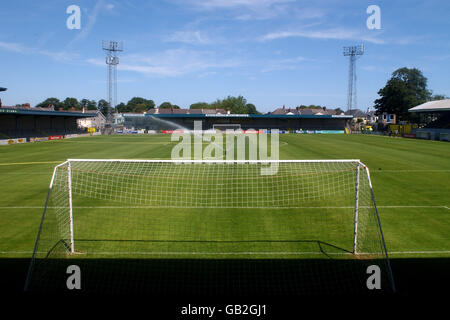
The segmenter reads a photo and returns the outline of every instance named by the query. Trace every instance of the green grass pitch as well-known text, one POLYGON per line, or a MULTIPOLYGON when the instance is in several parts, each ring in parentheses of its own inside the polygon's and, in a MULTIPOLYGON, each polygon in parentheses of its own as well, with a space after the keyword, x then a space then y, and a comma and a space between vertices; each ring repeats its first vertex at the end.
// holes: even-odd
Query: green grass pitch
MULTIPOLYGON (((287 134, 280 136, 280 159, 359 159, 370 168, 374 190, 387 247, 391 257, 450 257, 450 145, 445 142, 426 141, 363 135, 301 135, 287 134)), ((27 258, 31 256, 53 167, 69 158, 169 159, 175 142, 171 142, 168 135, 147 135, 145 136, 99 136, 58 141, 4 146, 0 147, 0 195, 0 258, 27 258)), ((207 250, 225 250, 210 243, 214 248, 203 248, 207 250)), ((163 252, 168 244, 158 244, 163 252)), ((181 248, 183 244, 171 244, 181 248)), ((284 251, 290 249, 283 244, 284 251)), ((177 215, 175 210, 171 216, 177 215)), ((199 229, 203 224, 199 221, 199 229)), ((281 245, 271 244, 276 247, 281 245)))

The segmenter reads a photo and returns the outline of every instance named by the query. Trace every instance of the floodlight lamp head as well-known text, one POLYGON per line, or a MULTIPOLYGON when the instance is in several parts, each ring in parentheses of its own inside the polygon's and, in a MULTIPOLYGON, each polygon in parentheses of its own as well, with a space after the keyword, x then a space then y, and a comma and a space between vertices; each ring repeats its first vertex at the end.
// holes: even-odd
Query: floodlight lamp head
POLYGON ((364 52, 364 45, 360 45, 362 46, 355 46, 343 47, 343 55, 346 56, 351 56, 362 55, 364 52))
POLYGON ((121 41, 109 41, 103 40, 102 43, 102 49, 107 51, 114 52, 123 51, 123 42, 121 41))
POLYGON ((115 56, 106 56, 106 64, 111 65, 118 65, 119 63, 119 57, 115 56))

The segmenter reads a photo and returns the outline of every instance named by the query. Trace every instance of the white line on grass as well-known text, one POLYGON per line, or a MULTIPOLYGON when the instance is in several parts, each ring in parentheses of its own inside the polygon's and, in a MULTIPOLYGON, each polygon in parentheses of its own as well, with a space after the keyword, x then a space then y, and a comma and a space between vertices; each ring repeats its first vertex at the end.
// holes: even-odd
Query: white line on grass
MULTIPOLYGON (((104 252, 90 252, 85 254, 92 255, 325 255, 321 252, 116 252, 106 251, 104 252)), ((388 251, 388 255, 418 254, 450 254, 450 250, 437 250, 433 251, 388 251)), ((0 251, 0 254, 32 254, 32 251, 0 251)), ((325 253, 331 255, 353 255, 349 252, 336 252, 334 253, 325 253)), ((361 255, 369 255, 378 254, 380 253, 358 253, 361 255)), ((48 252, 38 252, 38 254, 45 254, 48 252)))
MULTIPOLYGON (((271 206, 263 207, 215 207, 175 206, 74 206, 74 208, 83 209, 147 209, 170 208, 193 209, 286 209, 284 210, 293 209, 351 209, 355 207, 351 206, 311 206, 289 207, 269 207, 271 206)), ((450 210, 450 208, 446 206, 414 205, 387 205, 383 206, 377 206, 377 208, 442 208, 450 210)), ((45 206, 0 206, 0 209, 43 209, 45 206)), ((55 206, 50 206, 46 208, 55 209, 61 209, 67 207, 55 206)), ((366 206, 360 206, 360 208, 373 208, 366 206)))
POLYGON ((64 161, 46 161, 44 162, 26 162, 8 163, 1 163, 0 166, 18 165, 26 165, 43 164, 55 164, 63 162, 64 161))
POLYGON ((440 251, 391 251, 393 252, 388 251, 388 255, 397 254, 450 254, 450 250, 444 250, 440 251))
MULTIPOLYGON (((95 252, 93 253, 89 253, 89 255, 134 255, 132 254, 141 255, 354 255, 350 252, 336 252, 332 253, 314 252, 95 252)), ((388 250, 388 255, 395 254, 450 254, 450 251, 403 251, 389 252, 388 250)), ((358 253, 362 256, 364 255, 368 255, 381 254, 379 253, 358 253)))

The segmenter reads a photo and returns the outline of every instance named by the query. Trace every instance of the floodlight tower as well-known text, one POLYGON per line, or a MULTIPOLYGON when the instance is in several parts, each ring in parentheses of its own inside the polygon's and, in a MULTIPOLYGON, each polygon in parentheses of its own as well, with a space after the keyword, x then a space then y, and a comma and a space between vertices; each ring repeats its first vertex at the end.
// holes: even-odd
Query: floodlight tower
POLYGON ((343 56, 349 56, 349 72, 348 85, 347 106, 347 110, 352 110, 352 108, 357 109, 357 103, 356 80, 356 61, 359 56, 363 55, 364 51, 364 44, 358 46, 344 47, 343 50, 343 56))
POLYGON ((108 66, 108 111, 106 117, 109 124, 113 122, 112 108, 116 107, 117 99, 117 66, 119 63, 119 58, 116 53, 123 51, 123 42, 111 41, 102 41, 102 49, 106 51, 106 63, 108 66))

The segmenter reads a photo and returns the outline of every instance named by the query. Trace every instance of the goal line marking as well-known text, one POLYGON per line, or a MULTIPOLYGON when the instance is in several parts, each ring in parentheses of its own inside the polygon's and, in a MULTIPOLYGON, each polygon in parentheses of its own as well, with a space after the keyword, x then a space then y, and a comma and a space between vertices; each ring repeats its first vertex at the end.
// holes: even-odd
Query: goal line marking
MULTIPOLYGON (((290 207, 272 207, 268 206, 264 207, 250 207, 232 206, 228 207, 224 206, 219 207, 197 206, 130 206, 74 206, 74 208, 83 209, 146 209, 171 208, 194 209, 286 209, 284 210, 293 209, 353 209, 353 206, 312 206, 290 207)), ((387 205, 385 206, 377 206, 377 208, 442 208, 450 210, 450 208, 446 206, 440 205, 433 206, 425 205, 416 205, 418 206, 410 205, 387 205)), ((44 209, 44 206, 0 206, 0 209, 44 209)), ((65 208, 67 207, 53 206, 46 207, 52 209, 58 209, 65 208)), ((360 206, 360 208, 373 208, 366 206, 360 206)))
MULTIPOLYGON (((104 252, 94 252, 86 253, 86 255, 326 255, 321 252, 116 252, 106 251, 104 252)), ((450 250, 440 250, 436 251, 388 251, 388 255, 418 254, 450 254, 450 250)), ((0 254, 32 254, 32 251, 0 251, 0 254)), ((354 255, 349 252, 331 252, 325 254, 329 255, 354 255)), ((359 253, 359 255, 370 255, 377 254, 379 253, 359 253)), ((37 254, 46 254, 47 252, 38 251, 37 254)))
POLYGON ((45 161, 43 162, 26 162, 8 163, 1 163, 0 166, 18 165, 26 165, 43 164, 57 164, 62 162, 60 161, 45 161))

